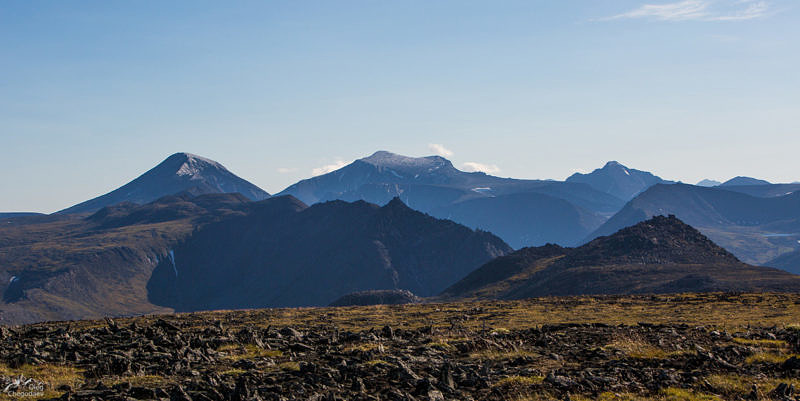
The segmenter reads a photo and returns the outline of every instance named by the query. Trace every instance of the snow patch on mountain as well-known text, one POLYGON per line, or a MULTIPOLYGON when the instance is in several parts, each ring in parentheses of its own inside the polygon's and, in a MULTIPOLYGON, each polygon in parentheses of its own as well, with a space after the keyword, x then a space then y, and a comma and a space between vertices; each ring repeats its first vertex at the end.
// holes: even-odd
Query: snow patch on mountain
POLYGON ((378 167, 384 167, 401 170, 410 168, 419 169, 425 169, 429 172, 448 165, 450 162, 446 159, 440 156, 414 157, 409 157, 400 155, 385 151, 379 151, 370 156, 359 160, 378 167))
POLYGON ((171 248, 168 253, 168 256, 172 266, 176 277, 178 277, 178 272, 177 267, 175 261, 174 251, 171 248))

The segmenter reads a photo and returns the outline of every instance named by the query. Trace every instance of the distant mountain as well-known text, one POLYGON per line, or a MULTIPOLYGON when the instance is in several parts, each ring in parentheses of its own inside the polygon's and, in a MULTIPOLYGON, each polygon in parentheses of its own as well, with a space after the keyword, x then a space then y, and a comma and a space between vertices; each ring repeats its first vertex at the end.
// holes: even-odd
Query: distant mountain
POLYGON ((786 253, 764 264, 766 266, 777 268, 796 274, 800 274, 800 249, 794 251, 786 253))
POLYGON ((625 202, 612 195, 599 191, 584 183, 541 180, 522 180, 497 177, 478 172, 471 173, 458 170, 447 159, 437 156, 414 158, 380 151, 333 172, 301 181, 287 188, 277 195, 291 195, 309 204, 333 200, 355 201, 360 200, 382 205, 397 197, 414 209, 476 228, 491 230, 516 247, 547 242, 558 242, 567 245, 574 244, 583 233, 587 233, 623 206, 625 202), (560 216, 566 218, 557 222, 549 216, 560 216), (523 202, 524 197, 533 203, 523 202))
POLYGON ((186 191, 195 195, 211 193, 240 193, 251 200, 261 200, 269 197, 269 194, 254 185, 232 173, 223 166, 215 161, 187 153, 177 153, 170 156, 164 161, 134 180, 115 190, 106 194, 57 212, 63 214, 94 212, 106 206, 113 205, 124 202, 130 202, 136 204, 146 204, 164 196, 186 191))
POLYGON ((670 183, 651 173, 629 168, 615 161, 610 161, 603 168, 597 169, 588 174, 576 173, 567 178, 566 182, 585 183, 598 190, 609 194, 626 201, 631 199, 640 193, 653 185, 661 183, 670 183))
POLYGON ((752 196, 761 197, 776 197, 788 195, 794 192, 800 191, 800 184, 760 184, 758 185, 735 185, 722 187, 722 189, 735 192, 744 193, 752 196))
POLYGON ((662 293, 726 291, 800 291, 800 277, 777 269, 746 265, 694 229, 673 216, 659 216, 621 230, 610 236, 598 238, 578 248, 563 248, 552 245, 536 248, 527 248, 489 262, 443 292, 440 299, 486 298, 511 299, 556 295, 662 293))
POLYGON ((730 186, 735 186, 756 185, 769 185, 770 182, 763 180, 742 176, 738 176, 718 185, 723 187, 730 186))
POLYGON ((488 198, 480 198, 467 200, 434 209, 430 213, 437 217, 451 219, 472 228, 477 228, 489 231, 499 236, 516 249, 528 246, 543 245, 550 242, 566 245, 576 245, 589 234, 605 222, 605 218, 557 197, 540 193, 518 193, 488 198))
POLYGON ((683 184, 663 185, 659 184, 652 187, 632 200, 620 211, 589 236, 587 240, 605 235, 609 235, 619 230, 658 215, 672 214, 695 227, 716 242, 747 262, 754 264, 762 264, 795 247, 792 235, 800 232, 800 192, 774 197, 757 197, 719 187, 706 188, 683 184))
POLYGON ((344 295, 358 291, 404 289, 421 296, 435 295, 487 261, 510 252, 511 248, 498 238, 487 232, 474 231, 448 220, 439 220, 411 209, 397 198, 382 207, 362 201, 353 202, 331 201, 307 207, 294 197, 280 196, 254 204, 247 214, 208 225, 169 252, 170 257, 161 260, 148 284, 149 298, 153 303, 183 311, 241 308, 327 305, 344 295))
POLYGON ((715 187, 720 185, 723 184, 719 181, 709 179, 706 179, 702 180, 696 184, 697 186, 706 187, 715 187))

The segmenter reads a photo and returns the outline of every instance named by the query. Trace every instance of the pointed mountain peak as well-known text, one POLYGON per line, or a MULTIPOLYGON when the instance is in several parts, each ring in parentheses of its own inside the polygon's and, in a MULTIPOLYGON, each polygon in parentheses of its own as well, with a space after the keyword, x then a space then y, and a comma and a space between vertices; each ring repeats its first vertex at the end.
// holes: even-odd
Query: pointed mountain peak
POLYGON ((387 204, 383 206, 383 208, 390 209, 410 209, 399 197, 395 197, 387 203, 387 204))
POLYGON ((195 176, 199 174, 204 170, 209 168, 224 171, 228 170, 219 163, 213 160, 200 156, 184 152, 179 152, 170 156, 157 166, 156 169, 160 170, 162 169, 172 171, 179 176, 195 176))
POLYGON ((251 183, 235 175, 219 163, 207 158, 184 152, 179 152, 171 155, 153 168, 114 191, 63 210, 57 213, 75 213, 94 212, 104 207, 122 202, 129 202, 142 205, 151 202, 164 196, 187 192, 193 196, 211 193, 239 193, 252 200, 260 200, 270 197, 267 193, 251 183))
POLYGON ((586 174, 580 173, 576 173, 566 179, 567 182, 574 182, 587 184, 598 190, 602 191, 626 201, 631 199, 653 185, 668 182, 648 172, 629 168, 617 161, 609 161, 601 168, 596 169, 591 172, 586 174))
POLYGON ((717 245, 693 227, 689 226, 673 215, 657 216, 630 227, 624 228, 609 236, 598 238, 576 249, 564 262, 573 265, 650 264, 737 264, 741 262, 728 252, 717 245))

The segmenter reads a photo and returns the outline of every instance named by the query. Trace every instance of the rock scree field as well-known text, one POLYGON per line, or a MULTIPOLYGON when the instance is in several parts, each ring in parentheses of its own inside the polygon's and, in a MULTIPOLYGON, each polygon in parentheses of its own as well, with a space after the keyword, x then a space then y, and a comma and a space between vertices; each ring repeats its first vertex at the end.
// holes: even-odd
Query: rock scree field
POLYGON ((46 399, 77 400, 504 400, 794 400, 800 377, 800 294, 711 293, 671 295, 549 297, 525 300, 320 308, 270 309, 204 312, 88 321, 55 322, 0 328, 0 386, 3 399, 46 399))

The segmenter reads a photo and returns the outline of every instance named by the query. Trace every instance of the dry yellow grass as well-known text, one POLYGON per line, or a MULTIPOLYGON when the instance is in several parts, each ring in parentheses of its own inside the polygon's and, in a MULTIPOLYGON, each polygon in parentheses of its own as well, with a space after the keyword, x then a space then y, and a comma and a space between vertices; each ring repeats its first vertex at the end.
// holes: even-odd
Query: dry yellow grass
POLYGON ((289 371, 300 371, 299 362, 289 361, 287 362, 283 362, 277 365, 278 368, 282 370, 289 371))
MULTIPOLYGON (((757 293, 736 295, 713 293, 641 296, 594 296, 550 297, 511 301, 495 301, 363 306, 331 308, 293 308, 246 310, 237 311, 235 322, 230 322, 229 327, 248 325, 265 328, 269 326, 292 326, 298 328, 318 327, 323 324, 343 330, 357 331, 381 328, 387 324, 396 329, 415 329, 428 326, 438 329, 450 329, 454 320, 464 329, 473 330, 487 329, 502 334, 506 330, 541 326, 545 324, 594 322, 598 323, 635 325, 640 322, 659 324, 682 324, 711 327, 733 331, 748 326, 800 327, 800 294, 757 293)), ((217 320, 228 320, 231 311, 197 312, 196 319, 197 323, 217 320)), ((106 325, 101 321, 80 321, 73 324, 74 329, 106 325)), ((135 318, 152 321, 165 316, 161 315, 135 318)), ((116 319, 121 324, 128 324, 130 319, 116 319)))
POLYGON ((503 378, 493 385, 497 387, 516 386, 529 386, 543 383, 544 377, 542 376, 509 376, 511 377, 503 378))
MULTIPOLYGON (((10 368, 4 365, 0 365, 0 375, 11 377, 17 377, 21 375, 27 378, 31 378, 41 382, 44 384, 43 392, 39 395, 37 390, 31 392, 35 394, 30 397, 23 397, 26 399, 43 399, 57 397, 62 394, 55 389, 63 385, 68 385, 72 387, 76 387, 83 382, 83 377, 81 371, 73 367, 46 364, 41 365, 24 365, 15 369, 10 368)), ((8 394, 0 393, 0 400, 16 400, 21 397, 13 397, 8 394)))
POLYGON ((755 384, 761 393, 767 393, 776 388, 779 384, 784 383, 795 386, 795 388, 800 388, 800 379, 792 378, 771 378, 765 377, 757 378, 750 376, 742 376, 734 374, 726 374, 728 375, 717 374, 705 378, 714 389, 714 392, 733 397, 742 397, 749 394, 755 384))
POLYGON ((774 364, 782 363, 792 356, 798 356, 794 354, 787 354, 771 352, 758 352, 752 355, 751 355, 746 358, 745 362, 749 364, 760 363, 776 363, 774 364))
POLYGON ((665 388, 660 393, 663 397, 663 401, 717 401, 722 400, 717 396, 685 389, 677 388, 665 388))
POLYGON ((734 338, 733 341, 740 344, 748 345, 763 348, 785 348, 789 345, 785 341, 781 340, 761 339, 752 339, 738 338, 734 338))
POLYGON ((248 359, 267 358, 275 358, 280 357, 284 354, 278 350, 273 350, 265 349, 254 344, 248 344, 243 346, 232 344, 227 344, 218 348, 217 351, 225 353, 224 358, 230 361, 235 361, 248 359))
POLYGON ((113 385, 123 383, 128 383, 133 386, 148 387, 152 388, 161 386, 169 382, 168 378, 162 376, 152 375, 144 375, 140 376, 131 376, 121 377, 111 381, 106 384, 113 385))
POLYGON ((615 350, 620 352, 627 357, 638 359, 664 359, 685 354, 690 351, 668 351, 661 348, 648 342, 644 339, 636 337, 619 337, 602 348, 612 351, 615 350))
POLYGON ((534 352, 523 349, 519 349, 517 350, 506 351, 500 350, 486 350, 470 353, 468 357, 472 359, 496 361, 507 360, 523 357, 528 357, 537 358, 542 356, 534 352))

